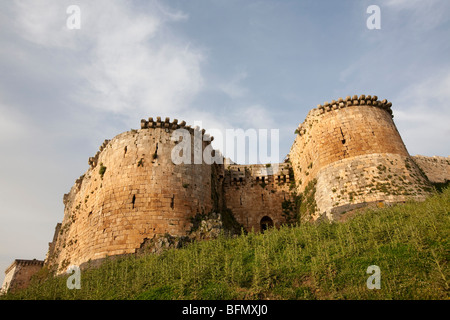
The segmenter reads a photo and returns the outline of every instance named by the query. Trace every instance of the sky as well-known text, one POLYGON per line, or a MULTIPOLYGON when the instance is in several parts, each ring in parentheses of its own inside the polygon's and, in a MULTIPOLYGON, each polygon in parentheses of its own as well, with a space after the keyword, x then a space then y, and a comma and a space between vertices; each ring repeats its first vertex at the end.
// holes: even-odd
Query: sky
POLYGON ((309 110, 324 102, 350 95, 376 95, 393 103, 394 120, 410 154, 450 156, 450 114, 450 1, 444 0, 344 0, 340 1, 294 0, 215 0, 128 1, 29 0, 25 1, 1 1, 0 6, 0 269, 0 281, 3 282, 3 272, 14 259, 44 259, 56 225, 64 217, 63 196, 88 168, 88 158, 94 155, 103 141, 129 129, 140 129, 140 120, 158 116, 187 121, 188 125, 200 121, 207 132, 230 129, 260 129, 279 130, 279 159, 283 160, 295 138, 294 130, 305 118, 309 110), (69 29, 67 23, 73 12, 66 13, 71 4, 80 8, 80 29, 69 29), (379 6, 379 29, 368 29, 367 22, 374 13, 366 9, 371 5, 379 6))

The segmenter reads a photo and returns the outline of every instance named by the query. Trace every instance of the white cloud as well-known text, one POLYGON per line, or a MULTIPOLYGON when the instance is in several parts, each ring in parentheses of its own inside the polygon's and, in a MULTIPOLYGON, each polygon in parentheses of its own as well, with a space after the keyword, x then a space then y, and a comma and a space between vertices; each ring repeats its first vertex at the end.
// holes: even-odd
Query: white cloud
POLYGON ((421 110, 426 110, 431 113, 439 113, 448 111, 448 102, 450 98, 450 70, 443 70, 441 72, 415 82, 399 93, 398 102, 409 106, 407 107, 421 110))
POLYGON ((248 91, 242 84, 242 81, 246 79, 248 75, 247 74, 246 72, 239 72, 228 82, 219 85, 219 88, 232 99, 239 98, 243 97, 248 91))
POLYGON ((279 127, 279 124, 276 124, 271 113, 267 109, 265 106, 256 104, 240 109, 240 117, 243 119, 245 127, 254 128, 263 128, 267 129, 279 127))
POLYGON ((69 30, 65 23, 68 16, 65 11, 69 3, 46 0, 37 2, 16 1, 14 9, 16 14, 15 25, 22 38, 38 45, 60 50, 53 53, 73 56, 73 66, 65 66, 79 77, 81 85, 74 89, 72 99, 87 106, 128 116, 133 118, 161 111, 169 112, 187 107, 194 97, 203 89, 203 79, 200 66, 205 57, 201 51, 191 46, 186 50, 187 42, 170 34, 166 29, 166 25, 186 20, 188 16, 181 12, 173 12, 157 2, 145 3, 144 7, 130 6, 129 2, 109 1, 83 2, 78 4, 81 10, 81 30, 69 30))
POLYGON ((448 101, 450 101, 450 70, 446 69, 439 73, 410 85, 397 96, 393 98, 395 104, 394 109, 395 121, 406 145, 411 154, 437 155, 446 156, 450 155, 450 151, 448 141, 450 134, 450 111, 448 105, 448 101))
POLYGON ((13 4, 12 11, 14 15, 13 24, 16 31, 25 39, 35 44, 54 47, 71 47, 73 36, 66 27, 66 7, 62 1, 56 2, 51 0, 31 1, 21 0, 23 1, 16 0, 13 4))
MULTIPOLYGON (((215 114, 211 113, 206 113, 200 110, 193 110, 187 113, 183 112, 179 121, 184 120, 191 126, 198 125, 206 130, 206 133, 214 137, 212 144, 213 148, 220 151, 227 157, 232 157, 235 162, 242 163, 255 163, 262 160, 258 158, 258 152, 255 153, 249 152, 248 147, 258 148, 259 143, 265 143, 262 139, 264 136, 260 134, 260 130, 267 130, 268 148, 275 148, 275 143, 278 143, 278 151, 280 147, 280 141, 271 141, 271 135, 276 134, 271 129, 279 129, 280 125, 275 121, 272 115, 264 105, 253 104, 248 106, 242 105, 234 111, 230 111, 226 117, 219 117, 215 114), (240 141, 231 139, 232 134, 243 134, 250 134, 245 142, 247 149, 245 155, 240 154, 238 158, 233 158, 238 150, 236 145, 240 141)), ((281 129, 278 134, 281 136, 281 129)), ((290 127, 288 131, 292 131, 290 127)))

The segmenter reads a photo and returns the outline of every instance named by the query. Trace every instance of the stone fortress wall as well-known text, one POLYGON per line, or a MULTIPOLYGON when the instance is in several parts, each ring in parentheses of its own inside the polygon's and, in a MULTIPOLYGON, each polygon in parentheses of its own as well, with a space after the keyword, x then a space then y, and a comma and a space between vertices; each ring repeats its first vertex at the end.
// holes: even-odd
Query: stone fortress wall
POLYGON ((430 182, 435 183, 445 183, 446 181, 450 181, 450 157, 442 157, 438 156, 428 157, 420 155, 412 157, 415 163, 420 167, 423 172, 428 178, 430 182))
MULTIPOLYGON (((194 161, 197 154, 205 152, 216 154, 211 145, 212 137, 204 135, 205 131, 188 126, 184 121, 156 118, 141 121, 141 129, 128 131, 104 142, 95 156, 88 159, 89 169, 76 182, 64 199, 65 210, 62 222, 57 224, 44 265, 62 274, 71 265, 79 265, 109 256, 136 253, 147 240, 164 235, 185 236, 193 227, 192 218, 199 214, 229 210, 244 229, 258 231, 270 226, 279 226, 286 221, 284 205, 312 188, 315 212, 310 212, 309 221, 318 219, 339 220, 350 210, 372 204, 390 204, 412 199, 423 200, 432 190, 432 183, 450 181, 450 158, 436 157, 410 156, 393 121, 391 103, 373 96, 360 95, 326 102, 311 110, 304 121, 296 130, 297 135, 285 162, 278 164, 278 171, 269 165, 207 164, 203 160, 198 164, 174 164, 171 157, 172 151, 180 141, 173 141, 172 136, 175 129, 184 129, 192 139, 188 158, 194 161), (202 137, 200 144, 195 142, 198 136, 202 137)), ((10 268, 7 275, 10 281, 13 277, 16 269, 10 268)), ((30 273, 36 272, 32 266, 30 273)))
POLYGON ((28 286, 29 283, 32 276, 42 269, 44 261, 38 260, 24 260, 16 259, 5 271, 5 278, 2 286, 0 292, 1 295, 9 291, 13 291, 22 289, 28 286))
POLYGON ((297 129, 297 136, 289 153, 289 157, 295 176, 297 192, 301 194, 308 184, 313 183, 316 189, 315 198, 318 210, 312 217, 313 221, 322 215, 331 220, 338 219, 342 213, 362 205, 379 202, 387 203, 402 202, 411 198, 420 200, 425 198, 431 190, 430 184, 410 156, 392 119, 391 103, 385 100, 379 101, 376 96, 355 95, 325 103, 310 111, 304 122, 297 129))
MULTIPOLYGON (((159 118, 155 121, 150 119, 141 123, 141 130, 132 130, 118 135, 110 141, 105 141, 96 156, 89 159, 90 168, 76 183, 64 198, 65 209, 63 221, 57 228, 46 259, 46 266, 57 266, 62 273, 69 265, 79 265, 90 260, 96 260, 109 256, 133 253, 147 239, 157 235, 170 234, 174 236, 183 236, 190 228, 190 218, 197 213, 209 212, 213 210, 213 203, 211 195, 211 165, 203 164, 183 164, 175 165, 171 160, 172 149, 178 143, 170 138, 174 129, 185 128, 191 135, 200 130, 191 128, 184 123, 178 124, 176 119, 171 123, 167 117, 164 122, 159 118)), ((202 142, 203 149, 211 142, 202 142)), ((193 157, 194 149, 193 138, 191 152, 193 157)))
POLYGON ((282 205, 283 201, 291 199, 289 187, 290 183, 289 176, 289 163, 281 163, 275 168, 264 165, 238 165, 234 164, 226 167, 226 173, 224 183, 224 191, 227 208, 231 210, 237 221, 241 224, 249 231, 253 230, 258 231, 265 228, 263 224, 278 226, 286 220, 283 214, 282 205))

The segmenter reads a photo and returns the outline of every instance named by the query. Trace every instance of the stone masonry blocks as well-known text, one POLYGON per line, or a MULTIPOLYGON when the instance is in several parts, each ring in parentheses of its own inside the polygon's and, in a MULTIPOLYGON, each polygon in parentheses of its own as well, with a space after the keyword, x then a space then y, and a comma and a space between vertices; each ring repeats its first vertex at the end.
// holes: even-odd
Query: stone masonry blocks
POLYGON ((144 122, 144 129, 131 131, 120 134, 103 146, 102 150, 96 157, 96 161, 65 197, 65 211, 63 220, 47 255, 46 265, 58 267, 58 272, 63 272, 67 266, 74 264, 79 265, 91 259, 98 259, 112 255, 134 253, 140 246, 144 239, 167 233, 177 236, 185 235, 191 224, 190 219, 194 214, 212 211, 211 188, 211 166, 204 164, 173 164, 171 160, 171 152, 175 143, 171 139, 172 131, 167 128, 147 128, 144 122), (101 175, 101 167, 105 168, 101 175))
MULTIPOLYGON (((444 182, 450 180, 450 158, 436 157, 410 156, 393 121, 392 104, 386 100, 379 101, 376 95, 354 95, 324 103, 311 110, 304 121, 296 130, 297 134, 289 153, 287 162, 279 164, 279 170, 275 172, 267 165, 227 165, 187 164, 175 165, 171 160, 171 151, 178 142, 171 139, 174 129, 184 129, 192 136, 205 133, 205 129, 193 128, 182 121, 159 117, 140 120, 140 130, 131 130, 103 142, 95 156, 89 158, 89 168, 75 183, 68 194, 64 195, 64 219, 57 226, 45 260, 45 265, 56 268, 60 274, 70 265, 80 265, 88 261, 115 255, 135 253, 145 240, 168 233, 174 236, 184 236, 191 228, 191 218, 197 214, 226 209, 230 210, 241 225, 248 230, 259 231, 269 219, 275 227, 285 222, 282 206, 285 201, 292 200, 293 193, 301 193, 310 182, 315 180, 317 210, 311 218, 325 217, 331 220, 339 219, 347 210, 372 203, 392 203, 425 198, 430 192, 430 182, 444 182)), ((214 137, 207 136, 201 145, 203 151, 211 142, 214 137)), ((191 159, 195 149, 192 140, 191 159)))

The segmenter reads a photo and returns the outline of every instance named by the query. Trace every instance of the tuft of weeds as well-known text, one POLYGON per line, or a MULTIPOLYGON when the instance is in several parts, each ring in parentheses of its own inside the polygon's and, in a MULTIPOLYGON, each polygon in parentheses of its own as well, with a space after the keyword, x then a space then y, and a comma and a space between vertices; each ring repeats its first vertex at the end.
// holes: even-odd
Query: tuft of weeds
POLYGON ((107 168, 102 164, 104 163, 100 163, 99 174, 102 180, 103 178, 103 177, 105 173, 107 168))

